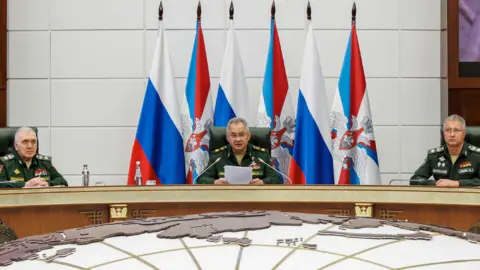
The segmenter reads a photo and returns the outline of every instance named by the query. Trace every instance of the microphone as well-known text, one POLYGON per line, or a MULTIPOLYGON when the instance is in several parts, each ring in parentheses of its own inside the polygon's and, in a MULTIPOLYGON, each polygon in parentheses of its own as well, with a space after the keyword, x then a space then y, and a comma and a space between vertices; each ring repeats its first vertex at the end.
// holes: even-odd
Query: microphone
POLYGON ((199 177, 214 165, 220 161, 221 159, 221 157, 218 157, 214 162, 205 169, 194 179, 193 184, 197 184, 197 182, 196 182, 199 177))
MULTIPOLYGON (((262 159, 261 158, 257 158, 258 160, 270 168, 271 168, 287 179, 289 180, 288 184, 292 184, 292 182, 290 178, 286 175, 281 172, 274 167, 269 164, 262 159)), ((284 183, 285 185, 285 181, 284 179, 284 183)))

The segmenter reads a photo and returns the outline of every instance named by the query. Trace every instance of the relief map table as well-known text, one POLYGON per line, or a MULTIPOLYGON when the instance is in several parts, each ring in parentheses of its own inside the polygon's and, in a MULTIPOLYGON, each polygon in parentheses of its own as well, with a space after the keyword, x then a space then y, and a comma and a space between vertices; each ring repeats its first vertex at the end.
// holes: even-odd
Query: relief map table
POLYGON ((303 186, 279 185, 257 186, 219 186, 209 185, 195 186, 179 185, 177 186, 128 186, 8 189, 0 190, 0 218, 21 237, 53 232, 60 230, 129 219, 162 216, 176 216, 212 212, 263 210, 276 210, 288 212, 316 213, 398 220, 405 220, 448 227, 460 230, 467 230, 480 220, 480 188, 451 188, 388 186, 303 186))

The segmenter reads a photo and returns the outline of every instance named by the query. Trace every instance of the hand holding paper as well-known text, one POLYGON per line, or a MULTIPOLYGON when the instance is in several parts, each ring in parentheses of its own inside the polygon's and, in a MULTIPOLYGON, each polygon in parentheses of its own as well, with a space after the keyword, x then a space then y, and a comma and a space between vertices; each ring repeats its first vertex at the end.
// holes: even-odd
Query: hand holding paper
POLYGON ((229 183, 230 184, 249 184, 252 179, 252 168, 250 167, 229 166, 228 166, 224 166, 225 172, 225 177, 229 183))

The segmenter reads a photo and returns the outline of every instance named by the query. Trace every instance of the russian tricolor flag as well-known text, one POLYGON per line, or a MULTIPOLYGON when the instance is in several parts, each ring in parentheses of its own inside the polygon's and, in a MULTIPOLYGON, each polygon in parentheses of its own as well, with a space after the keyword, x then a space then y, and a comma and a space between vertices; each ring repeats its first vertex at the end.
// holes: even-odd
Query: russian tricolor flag
POLYGON ((205 169, 209 159, 209 135, 208 130, 213 122, 213 112, 212 99, 210 93, 210 81, 209 70, 203 34, 200 20, 197 21, 196 33, 186 86, 186 101, 184 104, 182 121, 185 157, 187 173, 187 183, 192 184, 194 179, 205 169))
POLYGON ((377 185, 381 184, 376 146, 370 109, 366 86, 366 83, 356 29, 353 21, 351 33, 348 43, 333 105, 331 117, 332 133, 332 150, 334 162, 335 183, 339 184, 360 184, 377 185))
POLYGON ((295 124, 293 105, 289 95, 287 76, 284 63, 282 51, 275 20, 271 19, 271 24, 270 41, 262 92, 257 117, 257 126, 262 127, 271 127, 271 153, 273 165, 285 174, 289 174, 290 159, 293 152, 295 124))
POLYGON ((311 22, 309 21, 307 29, 306 42, 304 53, 297 109, 295 143, 290 168, 290 177, 295 184, 334 184, 333 167, 333 162, 331 152, 331 138, 329 116, 329 111, 327 107, 327 99, 323 74, 321 66, 311 22))
POLYGON ((175 87, 175 82, 168 44, 162 23, 161 22, 155 49, 154 56, 138 126, 131 157, 128 178, 128 185, 134 184, 134 180, 136 168, 136 161, 140 161, 142 174, 142 178, 145 184, 146 180, 156 180, 157 184, 185 184, 185 172, 183 147, 183 143, 181 133, 181 119, 179 99, 175 87))
POLYGON ((237 43, 233 25, 233 20, 230 20, 230 25, 221 72, 215 106, 214 117, 214 126, 226 126, 228 121, 232 118, 237 117, 242 117, 248 119, 249 111, 249 106, 248 90, 244 73, 243 65, 239 48, 237 43))

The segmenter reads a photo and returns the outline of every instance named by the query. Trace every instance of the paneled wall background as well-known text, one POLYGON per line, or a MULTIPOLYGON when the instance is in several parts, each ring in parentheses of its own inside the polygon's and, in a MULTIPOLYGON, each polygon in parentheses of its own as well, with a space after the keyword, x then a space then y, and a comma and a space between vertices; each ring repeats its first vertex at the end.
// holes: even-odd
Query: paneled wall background
MULTIPOLYGON (((157 30, 157 14, 158 0, 8 0, 8 126, 30 125, 39 127, 39 137, 42 153, 53 157, 54 163, 71 185, 80 185, 80 175, 83 164, 89 164, 93 183, 100 181, 110 185, 125 184, 130 154, 145 90, 157 30)), ((382 180, 386 183, 393 178, 408 178, 425 157, 427 150, 439 144, 441 122, 447 111, 446 50, 446 0, 357 0, 357 24, 375 130, 382 180)), ((236 0, 235 5, 235 26, 248 83, 252 112, 247 118, 253 123, 262 85, 269 39, 270 0, 236 0)), ((349 34, 352 0, 311 0, 313 21, 330 104, 333 98, 349 34)), ((197 0, 164 0, 164 21, 170 44, 178 91, 184 91, 195 31, 197 0)), ((303 49, 306 0, 276 0, 277 22, 293 101, 296 105, 303 49)), ((203 25, 211 78, 211 90, 215 100, 229 21, 228 14, 229 0, 203 0, 203 25)))

